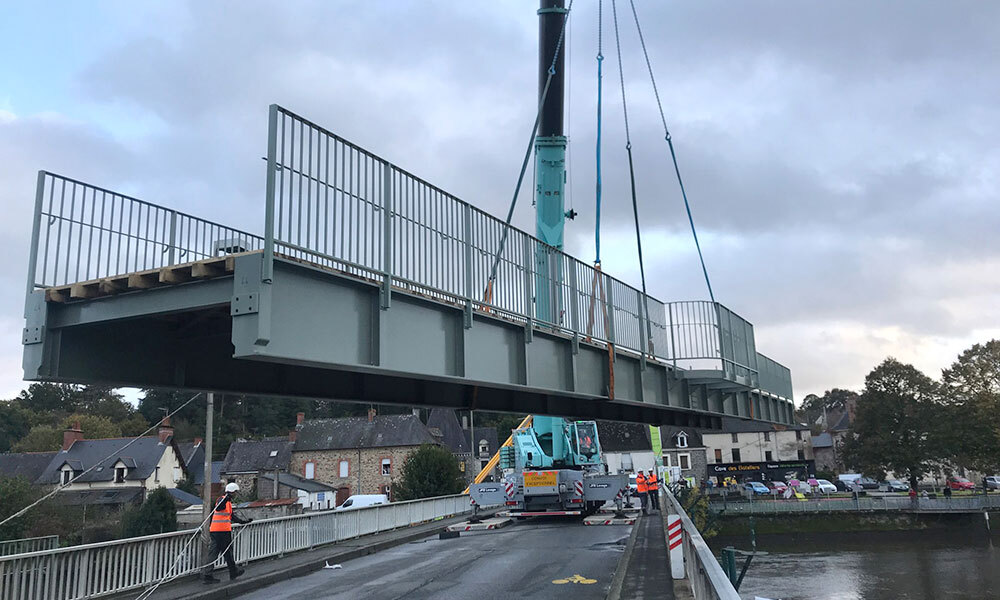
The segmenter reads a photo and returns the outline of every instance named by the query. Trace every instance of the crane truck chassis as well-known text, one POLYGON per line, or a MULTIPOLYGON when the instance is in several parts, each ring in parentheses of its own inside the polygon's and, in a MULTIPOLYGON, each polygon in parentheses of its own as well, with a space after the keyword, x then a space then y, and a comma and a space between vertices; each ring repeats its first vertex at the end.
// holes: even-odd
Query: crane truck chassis
POLYGON ((469 490, 475 514, 480 506, 500 505, 510 508, 510 516, 521 517, 549 515, 584 516, 594 513, 606 502, 615 502, 620 513, 628 484, 628 474, 606 474, 596 423, 592 421, 579 421, 569 422, 562 418, 535 416, 530 427, 513 431, 512 445, 501 448, 500 465, 505 474, 501 481, 473 484, 469 490))

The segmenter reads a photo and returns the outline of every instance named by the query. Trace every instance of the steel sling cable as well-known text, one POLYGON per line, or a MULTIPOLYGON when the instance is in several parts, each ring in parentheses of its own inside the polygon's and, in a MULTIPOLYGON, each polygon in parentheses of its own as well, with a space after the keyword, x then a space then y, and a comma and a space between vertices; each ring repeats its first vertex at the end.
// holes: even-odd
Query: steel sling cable
MULTIPOLYGON (((570 0, 564 18, 560 34, 542 93, 539 101, 533 126, 509 209, 506 218, 499 246, 490 271, 485 293, 484 304, 492 304, 493 285, 496 278, 496 274, 510 229, 510 224, 524 177, 536 136, 541 114, 550 86, 552 78, 555 73, 555 66, 562 47, 562 43, 566 33, 567 24, 572 8, 574 0, 570 0)), ((526 307, 526 311, 531 308, 526 307)))
POLYGON ((602 32, 603 26, 603 0, 599 0, 598 36, 597 71, 597 121, 596 144, 596 202, 595 225, 595 266, 599 266, 601 261, 600 256, 600 237, 602 182, 601 158, 602 126, 602 65, 604 57, 602 52, 603 44, 602 32))
POLYGON ((622 102, 630 180, 632 205, 634 217, 637 247, 642 287, 643 302, 641 307, 636 307, 644 313, 646 325, 646 342, 643 346, 643 351, 652 353, 652 334, 648 308, 648 298, 646 286, 637 201, 632 150, 626 98, 625 86, 622 63, 619 31, 616 7, 616 0, 612 0, 614 28, 622 98, 622 102))
POLYGON ((179 407, 165 416, 138 436, 132 439, 123 446, 110 455, 95 463, 90 467, 68 481, 57 485, 52 491, 15 513, 0 521, 0 526, 4 525, 10 521, 23 515, 31 509, 64 489, 106 461, 113 458, 157 427, 167 419, 181 410, 201 395, 200 392, 193 396, 179 407))
POLYGON ((706 283, 712 302, 716 302, 698 238, 689 203, 681 176, 671 135, 666 124, 665 117, 646 46, 635 6, 633 0, 629 0, 651 82, 665 134, 665 139, 668 144, 675 172, 682 195, 687 215, 706 283))

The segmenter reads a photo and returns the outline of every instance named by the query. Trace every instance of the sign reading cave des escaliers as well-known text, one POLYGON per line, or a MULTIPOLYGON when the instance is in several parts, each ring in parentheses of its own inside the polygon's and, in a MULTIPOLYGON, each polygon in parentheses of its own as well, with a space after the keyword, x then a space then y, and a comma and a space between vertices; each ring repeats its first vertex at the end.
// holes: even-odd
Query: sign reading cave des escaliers
POLYGON ((770 462, 748 463, 733 463, 713 464, 709 465, 710 474, 724 474, 746 472, 757 472, 764 471, 801 469, 811 473, 813 468, 812 461, 793 461, 789 462, 770 462))

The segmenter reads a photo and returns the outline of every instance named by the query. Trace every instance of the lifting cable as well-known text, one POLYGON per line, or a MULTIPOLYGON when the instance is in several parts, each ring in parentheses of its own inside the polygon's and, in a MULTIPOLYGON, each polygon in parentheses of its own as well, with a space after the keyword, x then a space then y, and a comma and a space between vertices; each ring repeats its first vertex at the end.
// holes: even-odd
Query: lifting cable
POLYGON ((555 66, 561 50, 566 32, 568 21, 574 0, 570 0, 569 5, 566 10, 560 34, 542 93, 539 101, 533 126, 513 195, 506 218, 499 246, 492 264, 484 295, 483 303, 486 309, 492 303, 493 287, 502 254, 504 250, 510 229, 511 221, 537 134, 539 121, 555 70, 555 66))
POLYGON ((624 121, 631 190, 631 198, 634 217, 638 255, 642 288, 642 306, 638 308, 643 312, 646 326, 646 342, 643 346, 645 352, 653 353, 652 342, 652 334, 648 308, 648 297, 646 289, 646 285, 637 202, 632 149, 628 116, 624 77, 622 65, 620 41, 616 5, 616 0, 612 0, 612 4, 617 55, 621 88, 624 121))
MULTIPOLYGON (((637 29, 642 49, 654 92, 665 135, 665 139, 668 144, 674 168, 684 202, 690 226, 697 250, 706 283, 712 302, 715 302, 714 295, 698 238, 689 203, 681 176, 671 136, 667 126, 651 63, 644 40, 636 9, 633 0, 629 0, 632 12, 637 29)), ((641 249, 640 251, 640 265, 641 263, 641 249)))

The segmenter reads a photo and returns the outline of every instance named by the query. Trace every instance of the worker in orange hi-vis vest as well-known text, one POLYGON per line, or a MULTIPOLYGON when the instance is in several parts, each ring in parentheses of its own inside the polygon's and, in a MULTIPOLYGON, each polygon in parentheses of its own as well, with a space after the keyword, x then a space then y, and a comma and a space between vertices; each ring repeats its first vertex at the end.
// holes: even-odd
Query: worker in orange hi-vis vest
POLYGON ((641 470, 636 475, 637 492, 640 500, 640 506, 644 515, 647 513, 647 504, 648 486, 646 477, 641 470))
POLYGON ((647 482, 648 494, 650 501, 650 508, 659 512, 660 507, 659 502, 659 487, 658 478, 654 470, 649 470, 647 473, 647 482))
POLYGON ((233 495, 239 491, 239 486, 235 483, 228 483, 225 489, 225 493, 217 502, 211 517, 210 529, 211 549, 202 573, 202 579, 204 584, 218 583, 219 579, 213 576, 215 559, 221 554, 224 558, 228 568, 231 581, 243 574, 244 570, 237 567, 233 553, 232 523, 244 524, 250 523, 253 519, 243 519, 233 512, 233 495))

